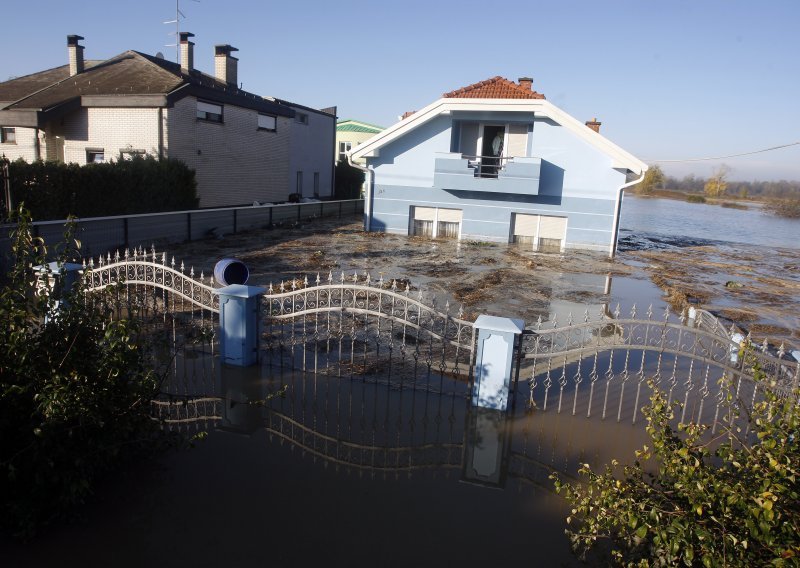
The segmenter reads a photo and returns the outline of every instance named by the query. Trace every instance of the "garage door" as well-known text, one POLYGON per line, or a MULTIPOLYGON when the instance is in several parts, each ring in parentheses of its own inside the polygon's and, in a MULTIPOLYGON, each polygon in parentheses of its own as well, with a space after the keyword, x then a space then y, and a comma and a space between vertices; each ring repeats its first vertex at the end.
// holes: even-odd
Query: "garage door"
POLYGON ((513 220, 513 242, 522 245, 532 247, 537 233, 539 222, 539 215, 522 214, 516 213, 513 220))
POLYGON ((541 216, 538 237, 538 250, 544 252, 560 252, 562 248, 566 232, 566 217, 545 216, 541 216))
POLYGON ((462 210, 445 208, 418 207, 416 205, 413 209, 413 221, 412 234, 416 236, 426 236, 432 238, 445 238, 458 239, 460 234, 460 227, 462 219, 462 210))

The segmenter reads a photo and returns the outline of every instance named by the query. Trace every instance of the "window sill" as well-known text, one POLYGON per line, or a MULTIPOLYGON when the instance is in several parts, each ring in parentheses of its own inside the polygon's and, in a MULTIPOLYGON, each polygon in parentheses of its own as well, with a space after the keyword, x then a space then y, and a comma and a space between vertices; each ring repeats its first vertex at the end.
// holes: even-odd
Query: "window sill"
POLYGON ((202 123, 211 124, 224 125, 224 121, 218 121, 206 119, 203 119, 198 117, 197 119, 196 117, 196 121, 202 123))
POLYGON ((256 131, 273 132, 277 132, 277 129, 273 129, 260 127, 257 127, 256 131))

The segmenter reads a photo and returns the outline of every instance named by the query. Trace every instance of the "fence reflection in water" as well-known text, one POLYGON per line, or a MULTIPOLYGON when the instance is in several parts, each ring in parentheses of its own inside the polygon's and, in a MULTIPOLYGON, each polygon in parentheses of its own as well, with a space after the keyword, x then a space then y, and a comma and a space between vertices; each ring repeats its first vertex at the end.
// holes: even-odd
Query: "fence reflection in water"
POLYGON ((643 429, 619 430, 618 422, 636 422, 640 409, 649 400, 648 378, 684 405, 679 420, 695 419, 715 426, 728 415, 728 392, 734 396, 734 405, 750 406, 760 396, 753 372, 758 367, 783 394, 798 386, 798 365, 782 351, 770 354, 765 345, 747 360, 737 356, 739 346, 713 316, 695 309, 694 314, 656 316, 650 309, 645 315, 613 313, 562 322, 541 320, 526 330, 519 340, 512 409, 507 415, 495 416, 468 410, 475 351, 474 326, 445 305, 441 312, 406 282, 373 280, 368 274, 298 280, 269 287, 264 296, 260 365, 255 372, 259 392, 251 393, 253 371, 233 371, 217 363, 218 298, 211 282, 153 252, 136 251, 86 264, 93 289, 112 287, 113 317, 137 317, 144 332, 157 339, 152 357, 166 373, 163 391, 153 403, 158 417, 174 427, 204 428, 213 423, 235 429, 245 416, 253 428, 266 426, 273 435, 334 466, 388 473, 459 468, 464 479, 501 486, 506 475, 540 484, 555 462, 574 463, 582 451, 599 452, 608 445, 604 433, 640 437, 643 429), (543 461, 542 445, 530 442, 563 417, 583 416, 584 426, 573 420, 563 422, 584 441, 577 449, 561 444, 543 461), (284 379, 288 388, 286 398, 269 400, 265 384, 275 389, 284 379), (493 463, 488 446, 500 453, 493 463), (538 435, 530 424, 540 419, 538 435), (251 379, 236 379, 237 372, 251 379))

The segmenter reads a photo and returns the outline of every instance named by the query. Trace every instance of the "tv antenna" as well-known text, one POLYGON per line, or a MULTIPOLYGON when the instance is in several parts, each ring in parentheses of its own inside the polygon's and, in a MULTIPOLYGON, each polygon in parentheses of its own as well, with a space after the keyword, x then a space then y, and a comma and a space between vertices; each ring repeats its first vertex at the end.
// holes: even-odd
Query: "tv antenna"
MULTIPOLYGON (((180 25, 181 19, 188 19, 180 9, 180 0, 175 0, 175 18, 172 20, 164 21, 163 24, 175 24, 175 44, 165 44, 165 47, 176 47, 176 62, 180 64, 180 25)), ((195 2, 200 3, 200 0, 191 0, 195 2)), ((174 32, 170 32, 166 35, 172 35, 174 32)))

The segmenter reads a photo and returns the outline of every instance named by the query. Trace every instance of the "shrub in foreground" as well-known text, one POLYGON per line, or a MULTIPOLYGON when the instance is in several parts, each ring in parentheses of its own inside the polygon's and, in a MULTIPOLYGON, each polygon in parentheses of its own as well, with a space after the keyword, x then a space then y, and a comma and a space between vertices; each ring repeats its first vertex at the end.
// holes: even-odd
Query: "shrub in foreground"
MULTIPOLYGON (((149 402, 159 389, 159 377, 146 365, 135 325, 125 321, 109 322, 102 299, 89 301, 80 286, 55 313, 53 294, 33 294, 35 279, 31 267, 43 263, 46 253, 43 242, 32 237, 27 220, 24 216, 12 236, 14 263, 0 293, 0 465, 0 518, 5 528, 20 536, 29 536, 56 519, 70 516, 92 491, 93 485, 100 474, 143 452, 148 452, 164 441, 159 424, 150 417, 149 402)), ((62 251, 59 261, 70 261, 70 254, 62 251)))
POLYGON ((581 473, 586 479, 585 485, 570 485, 553 476, 557 492, 565 496, 572 508, 567 531, 575 550, 582 554, 599 545, 609 546, 615 564, 623 566, 797 566, 800 554, 800 411, 797 407, 800 390, 787 397, 778 397, 757 371, 757 377, 765 387, 764 399, 756 404, 746 421, 750 428, 730 427, 711 440, 703 427, 693 424, 681 424, 676 432, 672 427, 674 405, 668 404, 666 395, 654 386, 650 406, 644 409, 650 443, 637 452, 634 464, 620 468, 616 460, 601 473, 594 472, 588 465, 582 466, 581 473))

